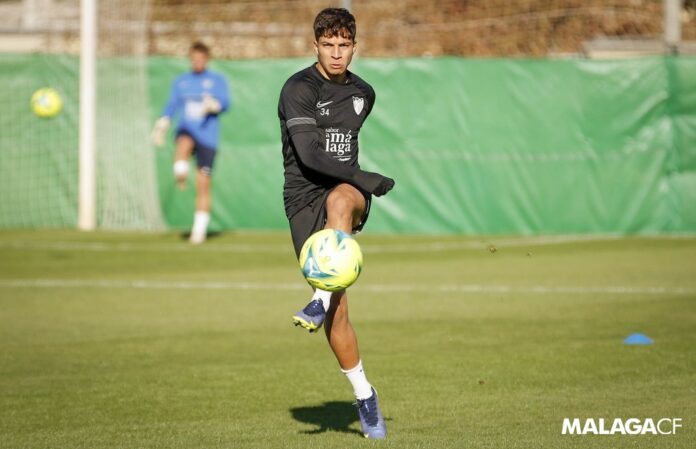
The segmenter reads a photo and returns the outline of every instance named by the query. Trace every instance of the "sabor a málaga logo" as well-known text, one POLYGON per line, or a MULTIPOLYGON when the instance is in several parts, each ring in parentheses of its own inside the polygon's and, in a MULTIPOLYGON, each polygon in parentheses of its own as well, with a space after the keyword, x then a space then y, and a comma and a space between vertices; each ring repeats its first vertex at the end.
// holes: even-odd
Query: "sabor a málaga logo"
POLYGON ((563 421, 561 435, 644 435, 648 434, 655 435, 672 435, 676 434, 678 429, 682 427, 682 418, 661 418, 656 420, 651 418, 642 419, 636 418, 628 418, 626 419, 618 418, 606 420, 603 418, 587 418, 584 422, 579 418, 564 418, 563 421))
POLYGON ((325 131, 325 152, 334 153, 336 158, 340 161, 346 161, 350 159, 351 154, 352 130, 350 130, 346 133, 341 132, 338 128, 327 128, 325 131))

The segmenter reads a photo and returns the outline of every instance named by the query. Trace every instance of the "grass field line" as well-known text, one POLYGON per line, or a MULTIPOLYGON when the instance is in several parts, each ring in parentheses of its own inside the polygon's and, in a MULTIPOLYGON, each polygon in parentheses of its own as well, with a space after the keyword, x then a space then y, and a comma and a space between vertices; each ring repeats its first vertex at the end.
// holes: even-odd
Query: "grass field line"
MULTIPOLYGON (((40 242, 32 241, 6 241, 0 242, 0 249, 46 251, 141 252, 224 252, 239 253, 262 252, 275 252, 292 253, 289 238, 287 244, 251 244, 235 243, 217 244, 213 241, 198 247, 193 247, 184 242, 172 244, 152 244, 60 241, 44 241, 40 242)), ((477 250, 488 248, 493 245, 499 248, 508 247, 540 246, 584 242, 620 240, 623 236, 611 235, 570 235, 504 238, 487 237, 463 241, 449 241, 445 240, 420 243, 368 244, 362 244, 363 251, 368 253, 438 252, 443 251, 466 250, 477 250)), ((670 236, 649 237, 652 238, 675 238, 670 236)))
MULTIPOLYGON (((617 286, 545 286, 541 285, 521 286, 486 284, 451 284, 435 286, 428 284, 371 284, 353 287, 359 291, 378 293, 396 292, 407 293, 415 292, 474 293, 516 294, 525 293, 550 294, 619 294, 696 295, 696 289, 683 287, 663 287, 647 286, 639 287, 617 286)), ((303 291, 308 290, 308 286, 302 282, 292 283, 233 282, 215 281, 164 281, 142 280, 117 280, 95 279, 90 280, 72 279, 0 279, 0 288, 102 288, 165 289, 214 290, 266 290, 303 291)))

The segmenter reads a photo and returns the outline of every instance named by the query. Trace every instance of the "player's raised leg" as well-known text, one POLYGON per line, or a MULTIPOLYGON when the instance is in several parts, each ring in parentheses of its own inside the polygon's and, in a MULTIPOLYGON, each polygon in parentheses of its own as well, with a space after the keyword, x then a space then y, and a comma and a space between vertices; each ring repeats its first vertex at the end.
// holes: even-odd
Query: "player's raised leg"
POLYGON ((176 137, 175 160, 173 168, 176 181, 178 187, 181 190, 185 189, 189 172, 189 163, 195 144, 195 143, 191 136, 183 134, 176 137))
POLYGON ((358 225, 365 211, 366 203, 364 195, 350 184, 343 183, 336 186, 328 196, 326 201, 327 219, 325 228, 338 229, 351 234, 354 227, 358 225))
MULTIPOLYGON (((359 224, 366 207, 366 201, 361 192, 351 185, 343 183, 334 187, 328 195, 325 203, 326 215, 326 221, 325 228, 338 229, 348 234, 352 232, 353 228, 359 224)), ((316 332, 323 324, 331 303, 332 293, 320 289, 316 289, 311 301, 301 310, 292 317, 296 326, 300 326, 312 332, 316 332)))

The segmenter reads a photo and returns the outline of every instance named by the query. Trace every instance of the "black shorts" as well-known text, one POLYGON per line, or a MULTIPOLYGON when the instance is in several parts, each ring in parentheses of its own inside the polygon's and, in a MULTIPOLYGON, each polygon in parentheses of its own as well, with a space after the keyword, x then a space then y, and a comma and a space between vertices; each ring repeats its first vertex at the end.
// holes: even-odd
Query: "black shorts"
POLYGON ((217 153, 216 149, 200 144, 189 132, 182 130, 178 130, 176 134, 176 138, 183 135, 190 137, 194 142, 194 146, 192 154, 196 156, 197 164, 198 168, 207 176, 211 176, 214 160, 217 153))
MULTIPOLYGON (((316 232, 324 228, 327 218, 326 201, 332 189, 331 189, 306 206, 289 219, 292 240, 297 257, 299 257, 302 247, 307 238, 316 232)), ((360 222, 353 230, 353 234, 359 233, 363 228, 368 218, 371 204, 371 195, 365 195, 366 207, 360 222)))

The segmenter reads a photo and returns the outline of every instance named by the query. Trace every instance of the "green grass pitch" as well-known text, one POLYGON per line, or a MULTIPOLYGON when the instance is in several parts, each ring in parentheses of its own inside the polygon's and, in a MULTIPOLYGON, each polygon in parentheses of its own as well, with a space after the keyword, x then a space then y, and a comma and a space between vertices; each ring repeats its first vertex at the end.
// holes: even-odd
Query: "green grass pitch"
POLYGON ((696 238, 558 239, 359 236, 365 255, 365 270, 350 294, 351 314, 368 377, 378 390, 390 435, 383 442, 367 441, 360 434, 350 389, 322 335, 311 335, 291 325, 291 315, 309 300, 309 288, 301 278, 286 233, 228 233, 216 237, 200 247, 191 247, 176 234, 81 233, 65 231, 0 231, 0 448, 362 448, 693 448, 696 441, 696 238), (674 435, 561 436, 562 419, 573 418, 682 418, 683 427, 674 435), (637 331, 655 339, 650 346, 626 346, 622 339, 637 331))

